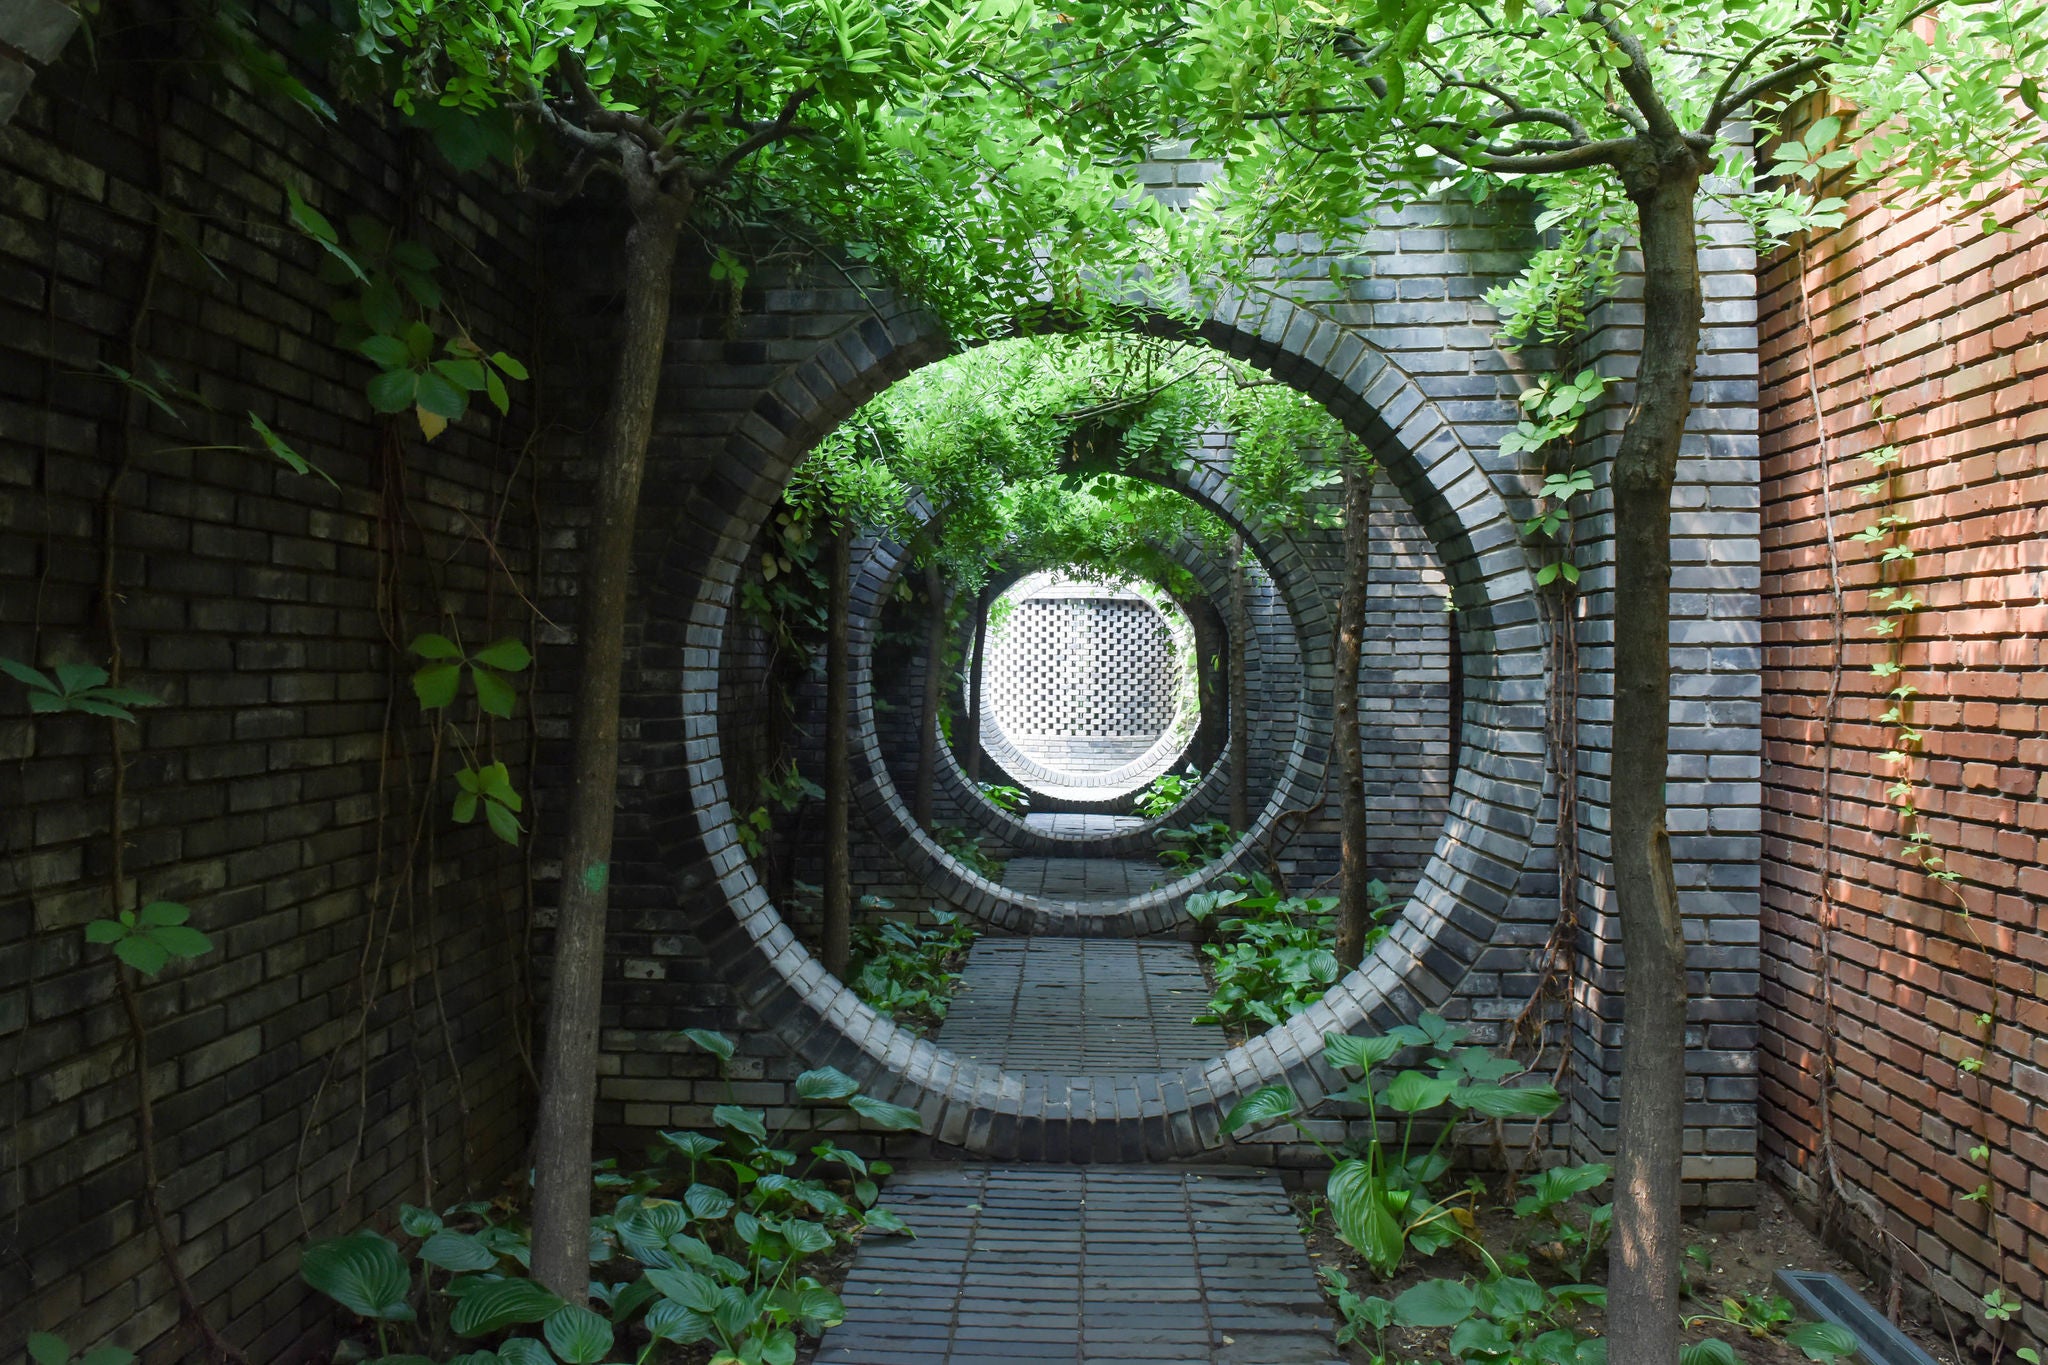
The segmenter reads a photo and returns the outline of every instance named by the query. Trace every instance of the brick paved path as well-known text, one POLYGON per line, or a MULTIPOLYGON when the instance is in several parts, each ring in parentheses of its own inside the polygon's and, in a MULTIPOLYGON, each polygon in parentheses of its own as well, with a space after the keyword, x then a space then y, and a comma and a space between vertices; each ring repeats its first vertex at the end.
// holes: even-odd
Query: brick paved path
POLYGON ((998 1064, 1014 1071, 1039 1071, 1075 1075, 1176 1070, 1222 1053, 1228 1045, 1219 1027, 1191 1023, 1210 995, 1192 947, 1182 942, 1042 937, 1010 939, 983 937, 975 942, 937 1042, 965 1058, 998 1064))
POLYGON ((826 1333, 816 1365, 967 1365, 971 1362, 1052 1361, 1088 1365, 1323 1365, 1335 1362, 1330 1318, 1278 1179, 1268 1172, 1223 1168, 929 1165, 899 1171, 889 1185, 883 1205, 906 1219, 918 1235, 865 1240, 845 1286, 847 1321, 826 1333))
MULTIPOLYGON (((815 1365, 973 1365, 977 1362, 1061 1362, 1090 1365, 1337 1365, 1330 1316, 1281 1185, 1270 1172, 1224 1167, 932 1164, 905 1167, 890 1180, 882 1203, 916 1230, 915 1238, 874 1236, 863 1242, 844 1288, 847 1320, 825 1334, 815 1365)), ((977 941, 938 1042, 952 1051, 1019 1070, 1099 1076, 1176 1069, 1222 1050, 1221 1030, 1188 1022, 1208 997, 1192 948, 1179 942, 1039 937, 977 941)))
POLYGON ((1171 880, 1171 875, 1155 861, 1133 859, 1020 857, 1007 860, 1001 879, 1004 885, 1043 899, 1074 901, 1120 900, 1139 895, 1171 880))

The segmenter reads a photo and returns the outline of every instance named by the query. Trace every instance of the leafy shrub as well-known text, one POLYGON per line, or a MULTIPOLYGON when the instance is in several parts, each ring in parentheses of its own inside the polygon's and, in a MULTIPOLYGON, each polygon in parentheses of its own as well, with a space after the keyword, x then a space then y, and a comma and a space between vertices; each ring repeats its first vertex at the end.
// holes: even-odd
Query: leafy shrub
POLYGON ((974 871, 991 880, 999 879, 1006 865, 983 850, 980 836, 969 833, 961 829, 948 827, 933 830, 935 840, 945 852, 974 871))
POLYGON ((981 794, 990 804, 1007 813, 1020 816, 1027 811, 1030 803, 1029 794, 1019 787, 989 782, 982 782, 977 784, 981 794))
MULTIPOLYGON (((1278 1026, 1316 1001, 1342 973, 1332 949, 1335 941, 1334 898, 1281 897, 1266 874, 1255 872, 1234 877, 1235 887, 1190 895, 1185 906, 1190 916, 1206 926, 1212 918, 1219 941, 1203 945, 1217 986, 1206 1011, 1194 1021, 1250 1031, 1278 1026), (1218 919, 1225 909, 1236 913, 1218 919)), ((1374 880, 1369 887, 1375 919, 1385 919, 1393 904, 1385 885, 1374 880)), ((1367 948, 1387 932, 1385 924, 1375 924, 1368 937, 1367 948)))
POLYGON ((1346 1144, 1341 1159, 1306 1127, 1300 1098, 1286 1085, 1265 1086, 1242 1099, 1224 1120, 1224 1133, 1285 1120, 1333 1161, 1326 1195, 1338 1234, 1381 1278, 1392 1276, 1410 1250, 1425 1257, 1465 1237, 1472 1220, 1469 1209, 1439 1199, 1435 1191, 1450 1169, 1447 1141, 1460 1119, 1536 1118, 1549 1114, 1562 1100, 1552 1086, 1506 1084, 1525 1070, 1520 1063, 1463 1043, 1465 1031, 1430 1013, 1416 1022, 1367 1038, 1330 1032, 1325 1038, 1325 1061, 1355 1080, 1329 1097, 1329 1102, 1363 1107, 1368 1136, 1346 1144), (1410 1048, 1423 1050, 1422 1063, 1382 1079, 1383 1068, 1397 1055, 1410 1048), (1430 1119, 1436 1134, 1426 1147, 1417 1145, 1417 1127, 1430 1119), (1397 1141, 1382 1140, 1382 1115, 1397 1132, 1397 1141))
POLYGON ((891 919, 872 920, 854 927, 849 982, 853 991, 878 1012, 898 1020, 932 1026, 943 1021, 960 974, 951 968, 979 935, 971 923, 952 913, 933 909, 934 926, 907 925, 891 919))
POLYGON ((1165 773, 1157 777, 1135 796, 1134 813, 1147 819, 1156 819, 1167 815, 1186 800, 1200 780, 1200 773, 1192 764, 1181 774, 1165 773))
POLYGON ((1591 1205, 1579 1197, 1611 1179, 1611 1167, 1604 1162, 1549 1168, 1520 1182, 1532 1191, 1516 1200, 1511 1209, 1518 1222, 1518 1242, 1555 1265, 1570 1280, 1583 1280, 1594 1258, 1602 1251, 1612 1230, 1612 1202, 1591 1205))
MULTIPOLYGON (((528 1278, 529 1233, 494 1204, 468 1203, 438 1213, 406 1206, 399 1225, 420 1243, 409 1260, 388 1238, 369 1230, 313 1244, 303 1254, 300 1273, 307 1283, 374 1327, 383 1365, 599 1365, 624 1345, 646 1360, 662 1343, 709 1343, 713 1365, 793 1365, 800 1333, 816 1336, 844 1317, 839 1297, 800 1267, 862 1232, 906 1232, 895 1216, 875 1207, 887 1163, 865 1159, 828 1138, 811 1147, 807 1159, 782 1147, 760 1111, 727 1104, 713 1110, 714 1132, 664 1132, 647 1169, 624 1174, 601 1162, 595 1184, 611 1208, 592 1219, 592 1309, 570 1304, 528 1278)), ((843 1105, 850 1114, 888 1131, 921 1130, 917 1113, 861 1094, 852 1078, 827 1067, 800 1075, 794 1088, 805 1103, 843 1105)), ((720 1034, 692 1029, 687 1036, 726 1063, 734 1044, 720 1034)))
POLYGON ((1158 830, 1157 837, 1163 844, 1157 855, 1163 866, 1181 873, 1192 872, 1222 858, 1236 842, 1237 835, 1224 820, 1210 819, 1185 828, 1158 830))

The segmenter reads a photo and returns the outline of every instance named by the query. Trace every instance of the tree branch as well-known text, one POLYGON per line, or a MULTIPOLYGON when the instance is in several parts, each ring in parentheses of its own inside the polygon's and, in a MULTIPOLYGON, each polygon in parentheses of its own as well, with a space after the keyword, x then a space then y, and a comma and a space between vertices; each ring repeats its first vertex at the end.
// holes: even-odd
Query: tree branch
POLYGON ((1616 77, 1647 124, 1650 133, 1660 138, 1674 139, 1682 136, 1677 123, 1666 106, 1650 72, 1647 53, 1633 34, 1609 8, 1596 0, 1588 11, 1618 49, 1629 58, 1630 64, 1616 70, 1616 77))
POLYGON ((754 130, 747 138, 733 148, 708 171, 691 173, 690 179, 698 188, 721 186, 748 158, 765 148, 791 136, 795 117, 804 103, 816 93, 816 86, 806 86, 791 93, 774 119, 753 126, 754 130))

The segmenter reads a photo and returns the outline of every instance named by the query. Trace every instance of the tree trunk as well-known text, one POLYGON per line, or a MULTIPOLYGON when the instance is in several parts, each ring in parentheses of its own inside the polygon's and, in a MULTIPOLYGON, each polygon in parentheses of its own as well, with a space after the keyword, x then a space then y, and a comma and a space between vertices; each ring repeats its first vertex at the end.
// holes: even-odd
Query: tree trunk
POLYGON ((1230 612, 1227 647, 1228 658, 1227 675, 1229 726, 1229 819, 1232 830, 1243 832, 1251 825, 1249 793, 1250 770, 1247 668, 1247 640, 1249 628, 1243 537, 1233 536, 1230 543, 1230 612))
POLYGON ((963 756, 965 773, 971 782, 980 783, 982 767, 982 749, 981 740, 984 672, 988 614, 991 603, 989 593, 985 590, 977 597, 973 650, 970 672, 966 735, 954 746, 963 756))
POLYGON ((1207 596, 1193 596, 1179 602, 1190 623, 1194 639, 1197 700, 1199 722, 1189 750, 1190 761, 1200 773, 1208 773, 1226 748, 1228 731, 1227 683, 1224 678, 1228 636, 1220 614, 1207 596))
POLYGON ((1370 877, 1367 853, 1368 815, 1358 699, 1369 574, 1371 470, 1358 459, 1347 458, 1344 464, 1343 500, 1345 564, 1340 599, 1334 670, 1335 741, 1340 761, 1341 873, 1336 957, 1347 971, 1362 962, 1372 909, 1367 887, 1370 877))
POLYGON ((853 529, 849 523, 838 530, 832 540, 827 623, 824 806, 825 867, 823 892, 822 961, 829 972, 843 978, 849 965, 852 900, 849 825, 851 770, 849 735, 849 622, 853 529))
POLYGON ((644 164, 636 171, 627 161, 633 219, 624 244, 624 313, 589 534, 588 558, 579 592, 579 671, 567 825, 561 860, 560 898, 534 1146, 532 1274, 540 1283, 573 1303, 587 1300, 592 1141, 612 843, 618 771, 619 718, 625 619, 638 500, 653 419, 668 325, 677 241, 687 201, 659 190, 644 164))
POLYGON ((913 815, 918 824, 929 829, 932 823, 935 779, 939 743, 938 720, 943 688, 943 662, 947 636, 947 593, 943 568, 935 549, 929 553, 924 570, 928 610, 923 682, 919 716, 919 740, 913 799, 913 815))
POLYGON ((1668 765, 1671 496, 1696 365, 1702 309, 1694 204, 1701 169, 1694 153, 1680 144, 1665 151, 1654 167, 1624 168, 1624 184, 1638 209, 1645 274, 1643 349, 1633 403, 1612 469, 1616 543, 1615 660, 1611 801, 1614 874, 1624 957, 1623 1033, 1608 1326, 1612 1359, 1670 1365, 1679 1351, 1679 1272, 1686 1003, 1685 945, 1666 826, 1665 785, 1668 765))

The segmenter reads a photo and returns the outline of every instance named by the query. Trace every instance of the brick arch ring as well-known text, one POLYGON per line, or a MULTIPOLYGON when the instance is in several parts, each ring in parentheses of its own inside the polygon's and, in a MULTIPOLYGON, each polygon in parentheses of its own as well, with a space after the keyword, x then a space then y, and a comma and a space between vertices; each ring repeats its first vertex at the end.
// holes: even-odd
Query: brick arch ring
POLYGON ((1317 709, 1306 705, 1305 675, 1318 659, 1328 676, 1332 627, 1323 597, 1298 554, 1272 528, 1240 514, 1224 474, 1208 465, 1150 479, 1185 495, 1224 519, 1255 551, 1275 585, 1297 640, 1302 668, 1282 682, 1295 691, 1297 723, 1287 753, 1260 814, 1222 857, 1193 873, 1136 896, 1117 901, 1076 903, 1033 896, 977 873, 941 848, 912 816, 884 760, 874 701, 873 652, 880 612, 910 562, 906 547, 895 541, 873 542, 854 577, 850 626, 851 704, 855 799, 878 837, 893 848, 905 869, 940 900, 986 924, 1018 934, 1135 937, 1170 931, 1185 921, 1185 898, 1233 870, 1262 846, 1283 811, 1322 801, 1327 745, 1314 731, 1317 709))
MULTIPOLYGON (((675 872, 670 908, 637 915, 646 926, 695 924, 710 962, 741 1006, 803 1066, 839 1066, 872 1094, 918 1109, 934 1142, 997 1159, 1164 1160, 1213 1152, 1228 1145, 1219 1125, 1233 1103, 1260 1086, 1284 1081, 1311 1100, 1342 1085, 1321 1058, 1324 1033, 1386 1028, 1441 1005, 1477 965, 1533 846, 1542 794, 1543 651, 1533 576, 1506 505, 1451 423, 1390 358, 1307 308, 1280 299, 1212 318, 1193 333, 1319 399, 1373 448, 1435 543, 1458 603, 1465 677, 1461 759, 1447 820, 1405 912, 1364 963, 1288 1024, 1180 1071, 1079 1079, 1013 1071, 961 1058, 874 1013, 810 954, 776 910, 740 845, 724 779, 717 738, 717 661, 723 629, 752 545, 796 463, 830 430, 888 384, 950 350, 937 321, 909 307, 879 308, 820 337, 813 355, 783 371, 729 436, 724 455, 693 495, 708 537, 667 536, 648 583, 649 640, 681 640, 649 662, 682 680, 668 697, 647 696, 638 745, 621 758, 674 772, 690 809, 651 810, 651 819, 691 827, 702 858, 675 872)), ((1325 695, 1307 701, 1328 717, 1328 642, 1305 664, 1325 695)))
MULTIPOLYGON (((1120 858, 1157 852, 1157 830, 1208 816, 1226 796, 1231 757, 1227 748, 1200 778, 1182 802, 1168 813, 1115 833, 1064 833, 1041 829, 990 802, 968 777, 952 744, 941 744, 935 784, 976 832, 998 840, 1023 856, 1120 858)), ((1223 573, 1188 546, 1176 556, 1212 599, 1228 591, 1223 573)), ((1264 676, 1263 627, 1255 627, 1246 641, 1248 672, 1255 681, 1264 676)), ((1008 570, 991 580, 989 588, 997 592, 1025 576, 1022 570, 1008 570)))

